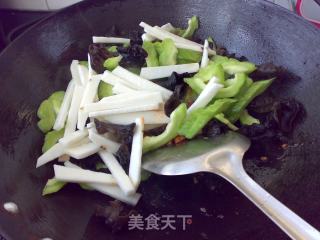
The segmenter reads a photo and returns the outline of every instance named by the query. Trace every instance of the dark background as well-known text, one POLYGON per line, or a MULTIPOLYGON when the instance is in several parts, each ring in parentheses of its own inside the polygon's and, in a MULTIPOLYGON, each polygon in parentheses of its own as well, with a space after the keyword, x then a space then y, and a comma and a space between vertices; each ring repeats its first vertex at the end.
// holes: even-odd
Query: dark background
POLYGON ((11 42, 24 31, 28 29, 31 26, 43 18, 51 14, 50 12, 25 11, 4 10, 0 10, 0 51, 11 42))

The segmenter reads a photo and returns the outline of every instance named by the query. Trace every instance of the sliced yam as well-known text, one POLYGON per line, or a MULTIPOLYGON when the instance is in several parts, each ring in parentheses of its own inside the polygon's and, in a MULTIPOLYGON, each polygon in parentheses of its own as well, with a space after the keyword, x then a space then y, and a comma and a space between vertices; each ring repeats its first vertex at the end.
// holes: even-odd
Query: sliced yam
POLYGON ((85 130, 79 130, 72 133, 60 139, 59 140, 59 144, 60 142, 63 146, 68 147, 73 146, 80 143, 83 139, 87 137, 88 135, 89 134, 87 129, 83 129, 85 130))
POLYGON ((125 113, 137 112, 155 110, 159 110, 160 106, 160 104, 159 103, 155 103, 153 104, 145 104, 133 106, 131 106, 115 109, 100 111, 94 112, 90 112, 89 116, 92 117, 96 117, 113 115, 125 113))
POLYGON ((65 148, 61 143, 57 143, 44 153, 37 159, 37 163, 36 166, 37 168, 49 162, 54 160, 63 155, 64 155, 65 151, 65 148))
MULTIPOLYGON (((88 186, 101 193, 109 196, 113 198, 121 201, 134 206, 135 205, 137 204, 142 195, 138 193, 133 194, 129 196, 126 196, 123 192, 119 187, 120 186, 102 184, 96 183, 88 183, 87 182, 88 186)), ((65 166, 68 167, 80 169, 82 169, 69 161, 64 163, 65 166)))
POLYGON ((205 40, 203 51, 203 53, 201 63, 201 68, 203 68, 207 66, 209 62, 208 51, 209 46, 208 41, 209 40, 205 40))
POLYGON ((89 79, 91 79, 95 74, 96 76, 96 73, 93 69, 91 65, 91 58, 89 53, 88 56, 88 67, 89 79))
POLYGON ((78 71, 80 79, 82 85, 85 86, 89 80, 89 71, 87 67, 80 64, 78 64, 78 71))
POLYGON ((93 143, 102 148, 106 150, 111 153, 116 153, 120 147, 120 144, 111 140, 107 138, 103 135, 98 134, 95 130, 96 129, 90 129, 89 132, 89 138, 93 143))
MULTIPOLYGON (((168 23, 163 25, 162 24, 161 29, 163 29, 169 32, 173 32, 175 29, 172 25, 171 23, 168 23)), ((142 40, 145 41, 152 41, 156 40, 156 38, 146 33, 145 32, 142 36, 142 40)))
POLYGON ((193 73, 198 71, 199 69, 199 64, 197 63, 190 63, 192 64, 187 64, 173 65, 167 66, 149 67, 145 67, 141 69, 141 71, 140 76, 146 79, 156 79, 168 77, 174 72, 179 73, 177 74, 188 73, 193 73))
POLYGON ((77 60, 72 60, 72 62, 70 66, 70 70, 71 72, 72 78, 75 82, 76 85, 80 85, 81 86, 82 84, 79 73, 78 69, 79 63, 79 61, 77 60))
POLYGON ((96 153, 100 150, 100 146, 98 146, 95 144, 91 142, 87 142, 89 143, 83 143, 83 144, 67 148, 65 151, 68 155, 76 159, 82 159, 90 156, 96 153))
POLYGON ((108 174, 100 172, 96 172, 88 170, 81 169, 62 166, 58 165, 54 165, 54 169, 55 177, 58 180, 67 182, 78 183, 98 183, 108 185, 112 185, 116 184, 115 178, 110 174, 108 174))
POLYGON ((115 84, 120 83, 128 87, 128 83, 125 80, 118 76, 107 70, 105 70, 102 76, 101 80, 114 86, 115 84))
POLYGON ((113 115, 102 117, 102 119, 111 123, 118 124, 129 124, 135 121, 135 119, 142 117, 144 118, 144 123, 147 124, 165 124, 169 123, 170 119, 165 115, 164 111, 160 110, 162 111, 152 111, 138 112, 128 113, 113 115))
MULTIPOLYGON (((125 99, 131 97, 142 96, 147 95, 151 92, 141 91, 133 91, 135 92, 122 93, 115 95, 110 96, 102 98, 99 102, 109 102, 107 103, 113 102, 117 102, 119 100, 125 99)), ((161 94, 157 94, 160 96, 161 96, 161 94)), ((162 96, 161 99, 162 101, 162 96)))
POLYGON ((76 85, 73 94, 72 99, 68 116, 66 123, 64 136, 66 136, 75 131, 76 129, 77 122, 78 118, 78 112, 82 98, 84 90, 84 88, 85 87, 76 85))
POLYGON ((143 140, 144 122, 143 118, 139 118, 135 121, 136 125, 132 142, 132 148, 130 157, 129 170, 129 176, 135 188, 136 189, 137 189, 140 183, 141 179, 141 160, 142 156, 143 140))
POLYGON ((125 38, 111 37, 107 37, 93 36, 92 41, 93 39, 93 43, 109 43, 113 44, 111 43, 118 44, 128 44, 130 43, 130 39, 125 38))
POLYGON ((201 93, 192 105, 188 108, 187 113, 189 114, 195 110, 206 106, 213 98, 223 86, 223 85, 217 83, 218 81, 219 80, 215 77, 213 77, 209 82, 201 93))
POLYGON ((120 83, 116 83, 113 87, 112 90, 114 94, 128 93, 132 93, 137 92, 137 91, 131 88, 126 86, 126 85, 120 83))
POLYGON ((161 92, 162 96, 166 100, 172 95, 172 91, 170 91, 146 79, 142 78, 139 76, 125 69, 120 66, 119 66, 111 72, 118 76, 125 80, 126 80, 127 85, 132 88, 138 90, 153 91, 157 91, 161 92))
POLYGON ((194 45, 187 44, 178 42, 174 42, 175 46, 180 49, 185 49, 192 50, 198 52, 203 52, 203 50, 202 46, 194 45))
POLYGON ((139 25, 144 28, 144 31, 149 34, 157 38, 158 39, 163 40, 169 38, 173 40, 174 42, 178 42, 193 45, 201 45, 195 42, 193 42, 189 40, 174 34, 167 31, 157 26, 153 27, 143 22, 142 21, 139 25))
POLYGON ((99 154, 103 161, 106 165, 112 174, 112 175, 116 180, 119 186, 126 196, 133 194, 135 191, 135 189, 128 175, 127 175, 122 167, 115 157, 110 153, 106 151, 100 151, 99 154))
POLYGON ((86 85, 84 91, 83 96, 81 101, 80 106, 78 113, 78 115, 77 128, 81 130, 84 129, 88 116, 88 111, 87 113, 84 109, 84 106, 90 103, 93 103, 95 98, 96 93, 97 93, 100 80, 89 80, 86 85))
POLYGON ((72 79, 69 83, 64 96, 60 109, 57 115, 55 123, 53 129, 57 131, 61 130, 64 126, 68 115, 68 113, 71 103, 75 87, 74 79, 73 81, 72 79))
POLYGON ((88 129, 95 128, 95 123, 93 122, 91 122, 86 125, 86 126, 88 129))
POLYGON ((135 206, 138 202, 142 195, 139 193, 134 193, 130 195, 128 195, 124 194, 124 193, 119 186, 114 186, 95 183, 93 183, 89 185, 89 186, 103 194, 107 195, 115 199, 117 199, 128 204, 135 206))
MULTIPOLYGON (((202 49, 202 45, 200 44, 184 38, 174 34, 161 28, 157 26, 153 27, 143 22, 142 21, 139 25, 144 28, 144 31, 150 35, 158 39, 163 40, 168 38, 172 39, 175 43, 175 45, 179 48, 176 44, 183 44, 185 47, 180 47, 182 48, 186 48, 187 45, 188 46, 193 47, 191 46, 198 47, 198 49, 202 49)), ((210 49, 208 49, 209 54, 211 55, 215 55, 216 53, 214 50, 210 49)), ((198 50, 192 49, 193 50, 197 51, 198 50)))
POLYGON ((95 103, 89 104, 84 107, 85 111, 89 112, 103 111, 105 110, 118 109, 130 106, 134 106, 143 105, 147 102, 150 104, 159 104, 163 102, 162 99, 161 94, 158 92, 149 92, 151 93, 139 94, 135 94, 135 96, 127 96, 129 97, 119 99, 119 98, 114 99, 109 99, 109 101, 105 100, 95 103))

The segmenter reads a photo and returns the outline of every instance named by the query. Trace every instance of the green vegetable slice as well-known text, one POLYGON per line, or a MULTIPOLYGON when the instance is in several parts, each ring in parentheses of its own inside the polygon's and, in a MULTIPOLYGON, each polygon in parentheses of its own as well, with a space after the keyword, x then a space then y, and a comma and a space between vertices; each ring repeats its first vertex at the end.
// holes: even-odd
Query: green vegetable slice
POLYGON ((65 182, 60 181, 54 178, 53 179, 49 179, 46 184, 43 190, 42 195, 43 196, 51 194, 57 192, 63 188, 67 183, 65 182))
POLYGON ((233 99, 219 99, 214 102, 214 103, 210 105, 205 108, 201 108, 194 111, 189 114, 186 120, 178 132, 179 134, 184 136, 189 139, 191 139, 198 134, 205 125, 218 114, 226 111, 237 101, 233 99))
POLYGON ((52 131, 48 132, 45 136, 44 143, 42 149, 42 151, 43 153, 50 149, 50 148, 58 142, 58 140, 64 136, 64 128, 58 131, 52 131))
POLYGON ((155 46, 152 42, 148 41, 144 41, 142 46, 145 51, 146 51, 148 55, 146 59, 147 67, 152 67, 159 66, 158 55, 157 51, 156 50, 155 46))
MULTIPOLYGON (((42 195, 43 196, 58 192, 59 191, 68 183, 58 180, 54 178, 48 180, 43 190, 42 195)), ((94 190, 94 189, 86 184, 82 183, 78 184, 82 189, 87 190, 94 190)))
POLYGON ((98 90, 98 96, 99 100, 100 100, 105 97, 111 96, 112 94, 112 90, 113 86, 109 84, 102 81, 99 83, 98 90))
POLYGON ((206 85, 201 78, 194 76, 191 78, 185 78, 184 80, 190 87, 190 88, 198 94, 200 94, 202 92, 206 85))
POLYGON ((62 103, 65 93, 64 91, 59 91, 55 92, 47 99, 52 102, 53 108, 56 114, 58 114, 58 113, 60 109, 60 107, 62 103))
POLYGON ((221 64, 229 61, 229 58, 224 56, 216 55, 214 57, 213 55, 212 61, 216 64, 221 64))
POLYGON ((225 117, 223 113, 219 113, 221 114, 217 114, 215 117, 216 119, 230 128, 231 130, 235 131, 239 130, 237 129, 239 128, 232 123, 225 117))
POLYGON ((244 85, 240 91, 239 91, 237 95, 235 95, 235 98, 239 99, 240 98, 241 98, 250 87, 252 85, 253 81, 251 78, 247 77, 246 80, 245 84, 244 85))
POLYGON ((176 65, 177 61, 177 55, 178 51, 172 39, 165 39, 161 42, 158 42, 154 43, 154 45, 159 56, 159 65, 161 66, 176 65))
POLYGON ((218 78, 219 82, 223 84, 225 81, 225 75, 222 67, 221 64, 217 64, 213 62, 209 62, 208 66, 205 67, 200 69, 198 73, 193 76, 192 78, 187 78, 183 80, 197 93, 200 94, 205 87, 205 83, 209 81, 214 75, 218 78))
POLYGON ((44 100, 40 105, 38 111, 37 110, 37 115, 40 119, 37 124, 39 129, 44 133, 46 133, 51 130, 55 122, 56 115, 52 102, 48 100, 44 100))
POLYGON ((163 133, 157 136, 150 136, 144 137, 143 142, 143 152, 145 153, 151 151, 160 147, 166 144, 173 139, 178 135, 178 131, 182 125, 185 119, 187 112, 187 108, 186 104, 182 103, 171 113, 170 117, 170 121, 165 130, 163 133))
POLYGON ((113 57, 106 59, 103 65, 107 70, 111 71, 115 69, 119 64, 120 60, 121 62, 122 56, 120 55, 116 57, 113 57))
POLYGON ((107 49, 109 52, 113 52, 113 53, 117 52, 117 46, 112 46, 107 49))
POLYGON ((61 104, 63 100, 65 92, 63 91, 58 91, 53 93, 50 97, 42 102, 39 107, 37 113, 37 115, 40 119, 37 124, 39 129, 44 133, 48 132, 52 129, 55 122, 56 116, 60 109, 61 104))
POLYGON ((178 49, 177 58, 177 64, 184 64, 193 63, 197 63, 201 61, 202 56, 201 52, 199 52, 187 49, 178 49))
POLYGON ((220 89, 218 93, 217 93, 215 97, 218 98, 230 98, 236 96, 246 84, 247 80, 247 78, 246 74, 242 73, 237 73, 233 82, 230 86, 220 89))
POLYGON ((247 125, 260 124, 260 123, 259 119, 257 119, 250 115, 246 109, 242 111, 239 118, 241 124, 243 125, 247 125))
POLYGON ((188 20, 188 25, 187 29, 183 29, 177 28, 176 31, 177 35, 181 36, 181 37, 190 39, 198 28, 199 28, 199 21, 197 16, 193 16, 192 18, 188 20))
POLYGON ((226 72, 231 75, 238 73, 244 73, 249 74, 255 70, 256 70, 256 68, 254 64, 249 62, 241 62, 234 59, 229 59, 229 61, 225 62, 222 63, 222 66, 225 71, 226 72))
POLYGON ((268 79, 270 80, 259 81, 252 83, 252 84, 249 88, 243 95, 244 96, 239 97, 238 101, 229 111, 227 115, 228 119, 232 122, 234 122, 238 120, 242 111, 246 108, 253 99, 264 92, 272 83, 274 79, 268 79))

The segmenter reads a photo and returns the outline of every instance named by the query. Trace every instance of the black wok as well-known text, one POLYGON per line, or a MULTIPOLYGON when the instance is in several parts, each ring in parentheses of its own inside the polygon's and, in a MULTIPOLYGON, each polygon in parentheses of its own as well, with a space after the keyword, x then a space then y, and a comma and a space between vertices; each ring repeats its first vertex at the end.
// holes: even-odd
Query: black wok
POLYGON ((201 22, 200 37, 212 35, 219 44, 224 44, 230 51, 246 56, 255 63, 272 62, 285 67, 295 74, 301 77, 301 81, 289 81, 273 90, 281 97, 293 96, 304 104, 308 116, 292 137, 293 144, 281 159, 270 164, 260 166, 254 161, 246 160, 246 169, 254 178, 260 184, 281 201, 320 230, 320 172, 319 124, 320 78, 320 32, 309 23, 281 8, 265 1, 251 0, 216 0, 212 1, 198 0, 158 1, 154 0, 116 1, 97 0, 83 2, 51 16, 38 24, 20 37, 0 55, 0 205, 10 200, 18 204, 20 212, 15 216, 0 209, 0 233, 7 239, 37 239, 49 237, 55 240, 66 239, 170 239, 269 239, 280 240, 288 238, 247 199, 227 182, 217 176, 210 176, 196 184, 193 176, 173 177, 154 176, 140 188, 144 195, 138 206, 138 211, 145 216, 152 213, 165 214, 192 214, 192 221, 183 232, 181 227, 174 231, 129 231, 113 236, 101 222, 91 217, 96 203, 105 203, 110 199, 95 192, 85 192, 75 185, 69 185, 59 193, 43 198, 41 193, 47 179, 53 175, 52 166, 45 166, 35 170, 35 162, 40 153, 43 137, 36 127, 36 111, 39 103, 55 90, 64 89, 70 79, 69 64, 72 59, 85 59, 88 45, 93 34, 100 35, 108 31, 114 23, 126 32, 137 28, 139 21, 160 25, 170 21, 175 25, 184 25, 188 16, 196 15, 200 16, 201 22))

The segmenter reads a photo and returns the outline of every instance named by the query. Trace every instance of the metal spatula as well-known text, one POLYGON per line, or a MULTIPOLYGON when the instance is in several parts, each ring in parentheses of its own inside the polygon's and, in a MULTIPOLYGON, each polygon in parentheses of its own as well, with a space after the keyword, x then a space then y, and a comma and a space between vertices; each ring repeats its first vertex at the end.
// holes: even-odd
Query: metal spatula
POLYGON ((250 141, 245 137, 232 131, 222 136, 212 139, 196 139, 181 145, 163 148, 147 154, 143 158, 144 163, 143 168, 151 172, 162 175, 181 175, 199 172, 211 172, 219 175, 227 180, 242 192, 246 196, 272 220, 285 232, 293 239, 306 240, 313 240, 320 239, 320 233, 314 228, 267 192, 249 177, 243 168, 242 161, 243 156, 250 146, 250 141))

